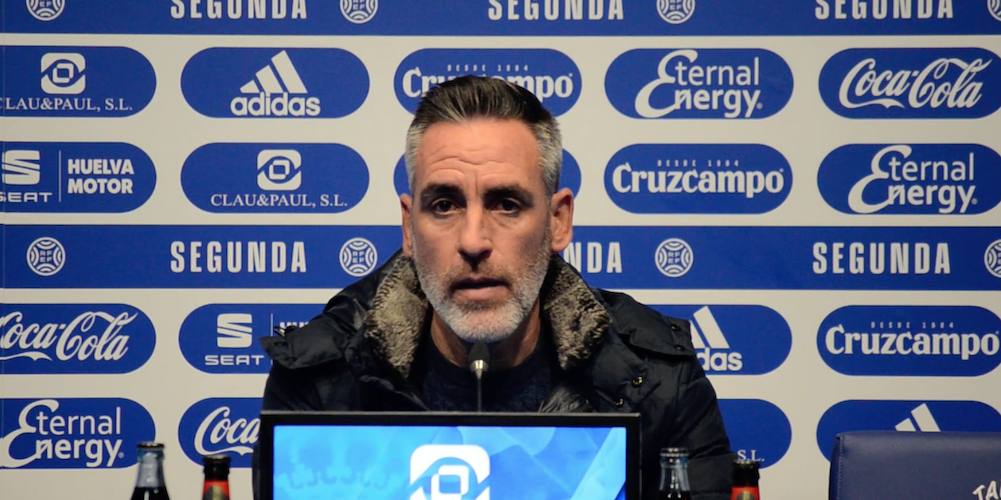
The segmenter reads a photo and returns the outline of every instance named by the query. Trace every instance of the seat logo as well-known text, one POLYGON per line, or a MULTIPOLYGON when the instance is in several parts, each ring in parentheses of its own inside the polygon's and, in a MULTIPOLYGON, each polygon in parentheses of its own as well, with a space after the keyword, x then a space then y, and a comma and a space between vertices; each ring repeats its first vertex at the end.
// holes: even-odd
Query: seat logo
POLYGON ((252 326, 253 320, 252 315, 244 313, 223 313, 218 315, 217 320, 217 335, 216 344, 218 348, 235 349, 246 348, 252 346, 252 335, 253 331, 252 326))
POLYGON ((423 445, 415 449, 410 458, 410 480, 411 488, 417 487, 410 496, 409 500, 490 500, 490 488, 487 482, 490 472, 490 457, 483 448, 475 445, 423 445))
POLYGON ((2 177, 4 185, 35 185, 39 183, 40 179, 40 152, 37 150, 7 150, 3 152, 2 171, 2 177))

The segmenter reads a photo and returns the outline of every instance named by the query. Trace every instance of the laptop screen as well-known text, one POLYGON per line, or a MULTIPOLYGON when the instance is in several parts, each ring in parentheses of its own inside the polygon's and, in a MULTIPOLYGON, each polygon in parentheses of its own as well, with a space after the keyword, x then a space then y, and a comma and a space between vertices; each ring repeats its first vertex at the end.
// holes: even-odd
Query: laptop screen
POLYGON ((638 415, 592 415, 381 413, 266 413, 262 414, 261 468, 262 495, 273 500, 349 498, 431 500, 548 499, 638 499, 638 415))

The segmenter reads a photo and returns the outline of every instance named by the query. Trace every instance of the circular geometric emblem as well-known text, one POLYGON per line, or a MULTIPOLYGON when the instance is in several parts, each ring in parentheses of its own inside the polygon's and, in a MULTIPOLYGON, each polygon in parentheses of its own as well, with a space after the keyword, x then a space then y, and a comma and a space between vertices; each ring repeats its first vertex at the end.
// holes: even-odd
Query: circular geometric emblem
POLYGON ((658 13, 663 20, 671 24, 680 24, 685 22, 693 15, 695 8, 695 0, 657 0, 657 9, 658 13))
POLYGON ((32 242, 28 247, 26 257, 27 263, 30 269, 38 275, 43 276, 51 276, 59 272, 62 268, 65 262, 66 257, 64 248, 58 240, 50 237, 41 237, 32 242))
POLYGON ((49 21, 55 19, 63 12, 65 5, 65 0, 26 0, 26 4, 27 8, 33 17, 42 21, 49 21))
POLYGON ((1001 0, 988 0, 988 9, 990 13, 996 20, 1001 21, 1001 0))
POLYGON ((1001 238, 991 243, 985 251, 984 260, 985 266, 990 273, 996 277, 1001 278, 1001 238))
POLYGON ((371 20, 375 15, 378 9, 378 0, 340 0, 340 7, 342 14, 348 21, 357 24, 364 24, 371 20))
POLYGON ((357 237, 349 240, 341 247, 339 255, 341 265, 344 271, 353 276, 359 277, 364 276, 371 272, 375 267, 378 257, 376 248, 368 239, 357 237))
POLYGON ((690 246, 683 240, 676 238, 670 238, 660 243, 655 252, 655 263, 657 268, 666 276, 670 278, 675 278, 685 275, 691 268, 694 261, 694 255, 690 246))

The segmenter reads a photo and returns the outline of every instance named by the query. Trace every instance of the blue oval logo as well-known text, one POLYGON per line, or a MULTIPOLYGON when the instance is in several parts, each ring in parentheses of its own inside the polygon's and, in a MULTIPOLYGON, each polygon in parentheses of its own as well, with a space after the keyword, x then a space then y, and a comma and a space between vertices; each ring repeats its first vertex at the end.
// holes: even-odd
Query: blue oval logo
POLYGON ((761 467, 766 468, 776 464, 784 457, 791 444, 791 425, 786 415, 776 406, 768 401, 756 399, 722 399, 718 401, 726 430, 731 442, 731 447, 740 458, 762 461, 761 467))
POLYGON ((604 179, 606 192, 616 205, 632 213, 763 213, 774 209, 786 199, 792 184, 792 170, 784 156, 769 146, 757 144, 637 144, 628 146, 615 153, 606 165, 604 179))
POLYGON ((783 363, 791 350, 792 336, 790 328, 785 320, 779 313, 768 307, 756 305, 652 305, 654 309, 666 315, 690 320, 692 339, 699 360, 705 372, 711 375, 757 375, 771 372, 783 363))
POLYGON ((817 345, 822 358, 834 370, 849 375, 899 376, 979 376, 994 370, 1001 362, 1001 319, 987 309, 969 306, 847 306, 835 310, 822 321, 818 334, 817 345))
POLYGON ((410 54, 400 63, 395 74, 394 85, 397 97, 402 106, 414 114, 423 95, 433 87, 457 77, 471 74, 496 77, 523 87, 533 93, 554 116, 564 114, 576 103, 581 91, 580 71, 571 59, 561 52, 550 49, 423 49, 410 54))
POLYGON ((1001 157, 992 149, 976 144, 861 144, 838 147, 825 158, 818 173, 819 188, 826 202, 832 207, 844 213, 859 214, 974 214, 983 213, 997 206, 1001 198, 1001 157))
POLYGON ((841 116, 860 119, 977 118, 992 114, 1001 107, 1001 93, 993 92, 1001 83, 1001 60, 993 52, 980 48, 856 48, 839 52, 826 62, 820 73, 820 93, 827 106, 841 116))
POLYGON ((621 54, 611 64, 605 76, 605 90, 610 102, 620 113, 634 118, 651 119, 685 118, 690 119, 754 119, 768 117, 780 111, 791 97, 793 82, 791 70, 781 57, 771 51, 760 49, 634 49, 621 54))
POLYGON ((0 399, 0 411, 4 435, 0 437, 5 446, 0 449, 0 468, 47 469, 102 469, 131 467, 136 463, 135 449, 139 442, 155 440, 156 432, 152 417, 146 409, 132 400, 119 398, 45 398, 41 399, 0 399))
POLYGON ((338 144, 249 144, 215 143, 199 147, 186 160, 182 168, 181 181, 185 194, 194 205, 207 212, 234 213, 336 213, 348 210, 357 205, 365 195, 369 182, 369 172, 361 156, 349 147, 338 144))
POLYGON ((122 117, 136 114, 148 105, 156 87, 156 77, 150 62, 138 52, 130 48, 116 47, 3 46, 3 50, 6 72, 4 93, 0 99, 0 111, 6 117, 122 117))
POLYGON ((182 92, 190 106, 203 115, 219 118, 335 118, 351 114, 361 106, 369 92, 369 75, 363 63, 354 55, 342 49, 330 48, 209 48, 198 53, 186 64, 181 77, 182 92))
POLYGON ((210 398, 199 401, 186 410, 181 418, 178 429, 178 440, 186 456, 194 463, 201 464, 203 456, 211 454, 228 454, 231 459, 231 467, 250 468, 254 445, 257 441, 260 423, 259 416, 261 405, 261 398, 210 398))
POLYGON ((151 357, 156 340, 153 324, 143 312, 132 306, 121 304, 7 304, 0 319, 0 357, 6 374, 64 374, 87 373, 116 374, 131 372, 146 363, 151 357))
POLYGON ((273 334, 278 329, 303 326, 324 309, 321 305, 287 304, 266 305, 262 304, 209 304, 194 310, 182 323, 178 340, 183 357, 196 369, 209 373, 267 373, 271 365, 270 361, 260 344, 260 339, 273 334))
POLYGON ((98 143, 0 142, 0 147, 3 151, 3 179, 4 191, 0 193, 0 203, 4 203, 7 212, 23 212, 41 213, 61 212, 119 213, 131 211, 143 205, 150 198, 156 183, 156 172, 152 161, 147 154, 137 147, 127 143, 98 143))
POLYGON ((829 458, 835 442, 835 436, 840 432, 869 430, 919 432, 957 431, 962 432, 1001 432, 1001 416, 995 408, 978 401, 918 401, 848 400, 836 404, 826 411, 819 421, 817 432, 817 443, 822 454, 829 458))
MULTIPOLYGON (((568 188, 576 196, 578 196, 581 184, 581 174, 579 166, 575 158, 564 148, 562 156, 562 166, 560 174, 560 181, 558 185, 558 189, 568 188)), ((393 180, 396 191, 398 195, 407 194, 411 194, 410 192, 405 163, 405 158, 401 156, 394 168, 393 180)))

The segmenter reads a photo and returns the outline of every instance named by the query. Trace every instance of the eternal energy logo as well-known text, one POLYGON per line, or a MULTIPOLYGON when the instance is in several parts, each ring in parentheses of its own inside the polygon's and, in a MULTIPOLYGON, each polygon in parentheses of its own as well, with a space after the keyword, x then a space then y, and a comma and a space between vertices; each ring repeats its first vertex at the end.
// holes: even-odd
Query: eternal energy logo
POLYGON ((210 117, 267 118, 337 118, 353 113, 362 103, 368 94, 369 77, 364 65, 356 56, 344 50, 332 48, 210 48, 197 53, 185 66, 182 75, 182 91, 187 101, 196 111, 210 117))
POLYGON ((186 410, 181 418, 178 429, 178 438, 185 455, 196 464, 201 464, 203 456, 211 454, 226 454, 230 456, 232 467, 250 467, 253 453, 253 446, 257 442, 260 424, 259 417, 261 406, 261 398, 210 398, 199 401, 186 410))
POLYGON ((134 50, 121 47, 3 46, 5 66, 22 70, 10 73, 6 79, 4 92, 0 99, 0 109, 6 117, 119 117, 133 115, 142 110, 151 101, 156 85, 156 79, 152 66, 146 58, 134 50))
POLYGON ((183 357, 196 369, 209 373, 267 373, 270 364, 259 340, 272 334, 276 331, 304 325, 322 310, 322 306, 293 304, 209 304, 194 310, 182 323, 178 340, 183 357))
POLYGON ((6 203, 5 210, 13 212, 126 212, 141 206, 151 195, 156 183, 156 173, 151 159, 140 149, 127 143, 62 143, 40 142, 8 142, 0 144, 3 151, 3 180, 6 188, 0 195, 0 202, 6 203))
POLYGON ((824 101, 831 110, 844 117, 866 119, 887 118, 977 118, 989 115, 1001 108, 1001 93, 990 91, 1001 85, 1001 61, 993 52, 979 48, 861 48, 845 50, 836 54, 825 63, 820 75, 820 92, 824 101))
POLYGON ((520 86, 531 92, 556 116, 563 114, 575 104, 580 94, 581 84, 580 71, 571 59, 561 52, 550 49, 422 49, 411 54, 402 61, 397 69, 394 82, 397 97, 402 106, 413 114, 416 110, 422 96, 434 86, 461 76, 472 74, 499 78, 520 86))
POLYGON ((782 316, 771 308, 755 305, 653 305, 654 309, 664 314, 689 320, 692 333, 692 341, 696 351, 696 355, 708 375, 756 375, 771 372, 783 363, 791 350, 792 336, 790 328, 782 316))
POLYGON ((833 312, 821 323, 817 339, 818 349, 826 364, 838 372, 850 375, 901 376, 977 376, 990 372, 1001 363, 1001 320, 990 311, 979 307, 963 306, 846 306, 833 312))
POLYGON ((791 96, 793 81, 791 70, 782 58, 772 52, 761 49, 635 49, 623 53, 612 62, 605 76, 605 90, 610 102, 619 112, 631 117, 649 119, 685 118, 706 119, 744 119, 761 118, 773 115, 783 108, 791 96))
POLYGON ((995 207, 1001 200, 1001 191, 995 187, 1001 184, 1001 156, 991 149, 977 144, 875 144, 871 145, 847 145, 836 149, 825 158, 818 173, 818 182, 821 193, 828 204, 841 212, 861 214, 967 214, 983 213, 995 207))
POLYGON ((605 189, 609 196, 619 207, 634 213, 763 213, 774 209, 786 199, 792 184, 792 171, 786 159, 777 151, 765 145, 751 144, 638 144, 625 147, 614 154, 605 168, 605 189))
POLYGON ((336 213, 345 211, 357 205, 365 195, 369 182, 369 171, 362 157, 349 147, 338 144, 252 144, 215 143, 199 147, 186 159, 181 172, 182 187, 188 199, 201 210, 219 213, 336 213), (218 178, 225 178, 227 182, 219 183, 218 178))
POLYGON ((0 437, 0 468, 61 469, 123 468, 135 464, 132 452, 138 442, 152 440, 155 436, 154 422, 147 410, 134 401, 117 398, 50 398, 46 399, 0 399, 0 413, 6 434, 0 437))
POLYGON ((6 374, 99 373, 127 373, 143 365, 151 356, 156 339, 153 325, 146 315, 134 307, 121 304, 7 304, 0 319, 0 357, 6 374))

